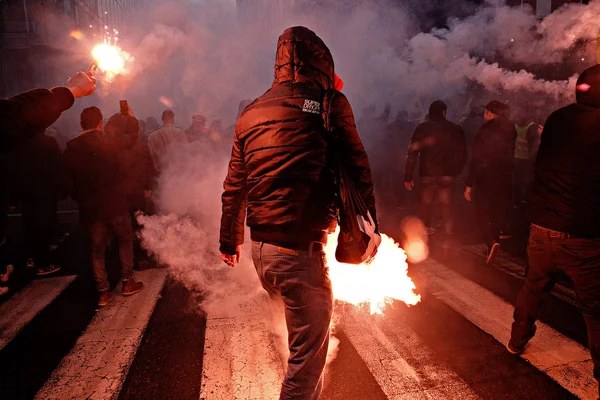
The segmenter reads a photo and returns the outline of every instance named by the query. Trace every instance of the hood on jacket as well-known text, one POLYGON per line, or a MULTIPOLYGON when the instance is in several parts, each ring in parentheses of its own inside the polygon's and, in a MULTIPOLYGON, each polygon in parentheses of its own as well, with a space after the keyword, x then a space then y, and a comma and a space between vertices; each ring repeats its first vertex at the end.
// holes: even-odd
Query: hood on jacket
POLYGON ((116 113, 109 119, 104 128, 107 137, 111 140, 123 145, 126 148, 132 147, 137 141, 139 136, 139 123, 137 119, 128 115, 124 115, 120 113, 116 113))
POLYGON ((332 56, 329 50, 322 40, 312 31, 307 28, 300 26, 287 28, 280 37, 278 41, 273 85, 289 82, 294 83, 303 83, 326 90, 334 87, 334 64, 332 56))
POLYGON ((600 107, 600 64, 598 64, 585 70, 580 76, 577 82, 576 91, 576 100, 578 104, 580 104, 595 107, 600 107))

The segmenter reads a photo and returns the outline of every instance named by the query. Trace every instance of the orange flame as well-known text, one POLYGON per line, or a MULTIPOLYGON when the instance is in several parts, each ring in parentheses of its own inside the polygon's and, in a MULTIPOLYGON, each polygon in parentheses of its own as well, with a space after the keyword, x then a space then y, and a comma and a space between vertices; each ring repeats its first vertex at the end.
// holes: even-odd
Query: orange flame
POLYGON ((325 250, 332 284, 334 299, 357 305, 368 304, 371 314, 382 314, 386 306, 396 300, 402 301, 408 305, 416 305, 420 300, 421 296, 415 293, 416 286, 408 275, 407 256, 403 249, 391 238, 382 233, 382 241, 377 254, 369 264, 352 265, 339 263, 335 258, 335 253, 339 228, 330 237, 325 250))
POLYGON ((103 43, 95 46, 92 51, 92 55, 97 64, 99 69, 106 73, 108 79, 111 80, 115 75, 126 73, 126 62, 130 57, 129 55, 118 47, 107 43, 103 43))

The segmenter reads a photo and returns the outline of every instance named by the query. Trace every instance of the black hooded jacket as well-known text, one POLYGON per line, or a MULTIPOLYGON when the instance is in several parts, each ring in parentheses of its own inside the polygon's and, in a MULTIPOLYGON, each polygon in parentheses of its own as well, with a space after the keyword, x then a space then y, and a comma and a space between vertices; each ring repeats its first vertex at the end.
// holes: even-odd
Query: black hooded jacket
POLYGON ((409 148, 405 168, 405 181, 412 181, 414 171, 418 158, 420 158, 419 169, 419 177, 427 177, 456 176, 460 174, 466 161, 467 153, 465 134, 461 127, 447 120, 442 115, 419 124, 413 134, 409 148))
POLYGON ((583 72, 578 82, 577 102, 558 110, 551 114, 545 123, 537 156, 529 210, 529 219, 531 223, 547 228, 575 235, 600 237, 600 64, 583 72))
POLYGON ((269 90, 246 108, 237 121, 231 158, 222 196, 223 210, 220 236, 221 252, 228 254, 235 254, 235 247, 243 242, 243 223, 247 208, 247 224, 251 229, 251 239, 299 249, 314 241, 325 242, 327 234, 334 224, 332 209, 335 190, 333 174, 329 165, 328 139, 322 115, 323 109, 327 109, 329 127, 337 137, 343 164, 362 195, 374 218, 376 218, 371 172, 367 155, 357 132, 351 107, 343 94, 333 91, 334 67, 332 56, 323 41, 306 27, 288 28, 280 37, 277 48, 274 82, 269 90), (327 104, 322 104, 326 89, 334 92, 327 104))

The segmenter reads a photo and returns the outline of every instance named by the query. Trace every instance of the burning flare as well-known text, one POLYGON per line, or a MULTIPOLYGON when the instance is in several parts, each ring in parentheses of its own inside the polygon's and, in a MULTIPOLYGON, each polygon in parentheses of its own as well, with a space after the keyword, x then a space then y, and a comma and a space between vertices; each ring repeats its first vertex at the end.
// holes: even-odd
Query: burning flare
POLYGON ((399 300, 409 305, 414 305, 418 303, 421 297, 413 291, 417 288, 407 273, 407 255, 393 239, 382 233, 382 241, 377 254, 369 264, 352 265, 339 263, 335 258, 335 253, 339 228, 330 237, 325 250, 332 284, 334 299, 346 302, 355 305, 368 304, 371 314, 382 314, 387 304, 391 304, 395 300, 399 300))
POLYGON ((130 58, 128 54, 115 45, 111 45, 107 43, 103 43, 95 46, 92 51, 92 55, 99 69, 106 73, 109 80, 116 75, 126 73, 126 61, 130 58))

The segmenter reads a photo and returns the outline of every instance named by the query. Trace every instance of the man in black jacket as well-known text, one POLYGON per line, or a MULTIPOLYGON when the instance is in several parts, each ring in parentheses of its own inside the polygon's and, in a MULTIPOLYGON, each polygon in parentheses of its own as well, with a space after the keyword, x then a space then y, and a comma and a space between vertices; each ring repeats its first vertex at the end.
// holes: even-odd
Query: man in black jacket
POLYGON ((108 140, 102 131, 102 114, 97 107, 83 109, 81 116, 81 125, 84 130, 78 136, 67 143, 67 148, 63 156, 72 187, 71 195, 78 202, 80 223, 88 228, 91 237, 92 247, 91 261, 99 296, 98 306, 106 306, 112 297, 105 267, 105 253, 108 237, 108 229, 112 230, 117 238, 119 246, 119 253, 122 271, 121 279, 123 284, 122 294, 126 296, 134 294, 142 290, 143 284, 133 279, 133 236, 125 187, 121 179, 122 167, 114 153, 108 140))
POLYGON ((509 107, 505 104, 498 101, 491 101, 485 106, 484 123, 475 137, 473 144, 473 153, 464 195, 467 201, 474 200, 477 222, 488 249, 487 263, 491 264, 500 247, 500 240, 507 225, 512 203, 512 189, 514 162, 514 153, 517 134, 514 123, 509 120, 509 107))
POLYGON ((78 72, 70 78, 65 87, 56 87, 49 90, 45 89, 35 89, 10 98, 0 99, 0 153, 7 152, 17 144, 43 132, 59 118, 62 112, 70 108, 76 98, 90 95, 94 93, 96 80, 91 73, 78 72))
POLYGON ((405 188, 411 192, 415 186, 413 179, 414 170, 418 159, 420 158, 419 176, 420 180, 419 199, 417 214, 429 229, 429 232, 433 232, 430 223, 433 202, 437 198, 441 206, 441 211, 444 222, 444 231, 445 235, 451 235, 453 230, 453 196, 455 179, 461 172, 467 159, 467 151, 465 135, 461 127, 451 122, 446 119, 447 105, 441 101, 434 101, 429 108, 429 120, 417 126, 409 146, 405 169, 405 188))
POLYGON ((263 286, 274 300, 280 299, 284 301, 290 353, 286 375, 281 390, 281 399, 317 399, 322 389, 323 375, 329 341, 329 328, 332 312, 332 291, 325 260, 324 247, 329 233, 336 223, 332 212, 335 192, 334 177, 329 161, 328 141, 334 140, 343 165, 360 192, 374 219, 376 215, 371 174, 368 158, 356 129, 351 107, 344 95, 334 89, 334 64, 330 51, 316 34, 304 27, 288 28, 280 37, 277 48, 274 83, 267 92, 248 106, 237 121, 232 154, 222 196, 223 209, 220 237, 220 249, 223 260, 232 266, 239 261, 244 232, 243 224, 247 209, 247 224, 251 230, 253 260, 263 286), (324 109, 328 121, 323 120, 324 109))
POLYGON ((528 251, 529 267, 525 285, 517 299, 511 338, 507 347, 511 353, 520 354, 536 331, 535 323, 541 304, 553 287, 560 274, 565 273, 573 282, 588 329, 588 343, 594 365, 594 377, 600 381, 600 145, 600 64, 585 70, 577 81, 576 103, 558 110, 550 115, 544 127, 535 165, 534 179, 528 215, 531 223, 528 251))

